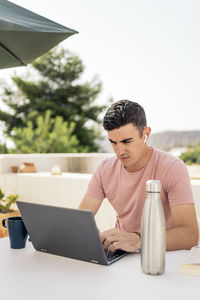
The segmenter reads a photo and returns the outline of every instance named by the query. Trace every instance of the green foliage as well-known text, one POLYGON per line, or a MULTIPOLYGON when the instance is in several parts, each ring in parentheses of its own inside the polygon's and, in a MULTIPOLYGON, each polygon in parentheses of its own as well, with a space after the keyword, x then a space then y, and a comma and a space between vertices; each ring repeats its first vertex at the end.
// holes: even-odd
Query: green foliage
POLYGON ((8 149, 6 144, 5 143, 1 143, 3 144, 0 144, 0 154, 7 154, 9 150, 8 149))
MULTIPOLYGON (((14 149, 10 149, 9 153, 54 153, 77 152, 87 152, 87 148, 79 145, 79 143, 76 137, 73 133, 74 128, 75 124, 73 123, 68 124, 67 122, 64 122, 62 117, 58 116, 51 118, 51 111, 47 110, 44 116, 40 115, 36 116, 36 128, 34 128, 32 121, 28 121, 27 126, 23 128, 14 128, 13 130, 14 134, 12 138, 16 146, 14 149)), ((38 114, 35 111, 34 115, 38 114)), ((29 118, 33 117, 30 114, 29 118)))
POLYGON ((12 194, 8 196, 4 199, 4 195, 5 196, 3 192, 2 191, 1 186, 0 188, 0 211, 1 213, 5 213, 11 211, 11 208, 12 204, 16 203, 16 201, 18 197, 18 195, 12 195, 12 194))
POLYGON ((185 163, 189 165, 190 164, 200 164, 200 144, 197 144, 193 146, 189 146, 188 151, 185 152, 180 155, 180 157, 185 163))
POLYGON ((100 137, 100 133, 98 127, 101 121, 100 116, 105 107, 94 103, 101 90, 101 83, 96 76, 89 82, 83 82, 82 77, 84 70, 83 64, 79 57, 73 55, 68 51, 63 49, 55 48, 41 57, 34 62, 27 72, 25 79, 15 76, 12 79, 15 88, 7 87, 4 89, 3 102, 11 109, 7 112, 0 110, 0 120, 4 122, 5 128, 5 133, 12 139, 13 137, 18 148, 19 145, 13 135, 13 129, 19 135, 17 129, 25 128, 30 131, 37 127, 39 121, 37 119, 38 115, 44 116, 47 110, 51 110, 52 118, 59 116, 68 124, 72 135, 76 137, 79 143, 86 152, 98 151, 98 146, 94 141, 100 137))

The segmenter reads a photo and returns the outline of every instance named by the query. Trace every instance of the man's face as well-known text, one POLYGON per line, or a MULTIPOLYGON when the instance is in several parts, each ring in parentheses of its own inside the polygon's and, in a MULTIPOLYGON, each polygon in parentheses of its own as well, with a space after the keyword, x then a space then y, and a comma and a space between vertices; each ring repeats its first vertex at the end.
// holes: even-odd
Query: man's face
POLYGON ((148 155, 149 149, 144 141, 145 133, 149 136, 150 132, 150 128, 145 128, 141 137, 140 136, 137 128, 131 124, 128 124, 116 129, 108 131, 108 137, 117 156, 117 157, 122 163, 127 171, 132 172, 136 171, 143 167, 148 155))

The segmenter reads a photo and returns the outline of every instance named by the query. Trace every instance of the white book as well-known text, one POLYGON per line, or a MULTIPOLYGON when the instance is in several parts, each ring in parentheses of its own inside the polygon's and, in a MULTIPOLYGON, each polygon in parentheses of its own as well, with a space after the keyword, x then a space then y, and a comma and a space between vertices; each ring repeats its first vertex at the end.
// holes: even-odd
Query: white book
POLYGON ((180 265, 179 268, 179 272, 182 274, 198 276, 200 276, 200 246, 195 246, 194 248, 193 246, 183 261, 180 265))

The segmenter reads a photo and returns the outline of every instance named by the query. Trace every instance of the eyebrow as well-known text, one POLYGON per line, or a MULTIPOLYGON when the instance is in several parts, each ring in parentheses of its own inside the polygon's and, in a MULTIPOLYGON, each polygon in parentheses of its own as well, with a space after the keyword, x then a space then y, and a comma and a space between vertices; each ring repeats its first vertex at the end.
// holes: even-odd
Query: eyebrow
MULTIPOLYGON (((127 142, 133 140, 133 138, 129 138, 119 141, 121 142, 124 143, 122 142, 127 142)), ((116 141, 114 141, 111 139, 108 140, 112 143, 116 143, 116 141)))

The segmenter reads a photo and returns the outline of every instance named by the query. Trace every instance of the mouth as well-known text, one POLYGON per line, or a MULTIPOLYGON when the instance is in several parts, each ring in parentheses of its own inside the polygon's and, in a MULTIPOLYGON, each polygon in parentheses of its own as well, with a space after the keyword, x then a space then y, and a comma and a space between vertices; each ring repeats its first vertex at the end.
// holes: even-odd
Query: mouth
POLYGON ((118 158, 122 161, 125 161, 130 157, 126 156, 124 157, 123 157, 118 158))

